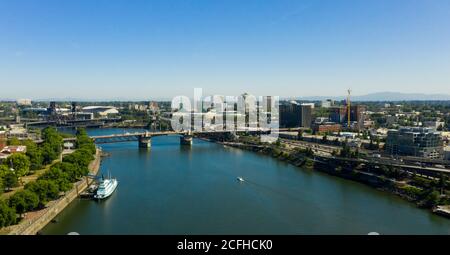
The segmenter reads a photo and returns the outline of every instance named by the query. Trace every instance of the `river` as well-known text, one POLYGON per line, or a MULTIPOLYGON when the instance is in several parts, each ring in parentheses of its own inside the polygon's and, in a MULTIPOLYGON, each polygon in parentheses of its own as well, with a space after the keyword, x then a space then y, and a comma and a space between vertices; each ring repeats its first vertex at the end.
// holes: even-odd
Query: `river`
MULTIPOLYGON (((112 155, 103 159, 101 170, 104 174, 108 172, 119 179, 119 186, 113 195, 105 201, 76 200, 57 216, 56 223, 50 223, 40 232, 44 234, 66 234, 70 232, 77 232, 81 234, 360 234, 364 235, 370 232, 377 232, 381 234, 450 234, 450 220, 433 214, 395 196, 358 183, 317 172, 299 168, 264 155, 220 145, 196 139, 192 147, 180 146, 179 137, 173 136, 152 138, 152 149, 139 149, 136 142, 130 142, 100 145, 105 151, 112 155), (241 176, 247 181, 240 183, 235 177, 241 176)), ((132 132, 136 130, 106 129, 93 129, 88 131, 90 135, 132 132)))

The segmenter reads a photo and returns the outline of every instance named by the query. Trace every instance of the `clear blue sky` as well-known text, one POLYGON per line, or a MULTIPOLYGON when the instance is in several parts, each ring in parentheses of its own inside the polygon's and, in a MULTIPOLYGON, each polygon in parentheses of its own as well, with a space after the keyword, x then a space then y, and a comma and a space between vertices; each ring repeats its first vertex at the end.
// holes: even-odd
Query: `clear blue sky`
POLYGON ((51 0, 24 1, 20 0, 0 0, 0 98, 34 98, 71 97, 88 99, 111 98, 143 99, 148 98, 170 98, 175 95, 193 95, 193 87, 202 87, 206 94, 237 95, 245 91, 257 95, 301 96, 324 95, 343 95, 349 86, 355 94, 385 91, 436 93, 450 94, 450 1, 446 0, 309 0, 220 0, 163 0, 159 1, 78 0, 71 1, 51 0))

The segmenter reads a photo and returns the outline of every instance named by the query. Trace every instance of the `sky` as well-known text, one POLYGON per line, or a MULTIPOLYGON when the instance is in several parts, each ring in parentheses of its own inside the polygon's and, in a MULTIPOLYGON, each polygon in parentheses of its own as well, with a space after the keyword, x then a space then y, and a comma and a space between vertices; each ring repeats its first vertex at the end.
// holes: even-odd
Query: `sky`
POLYGON ((204 94, 237 95, 247 92, 254 95, 293 96, 344 96, 349 87, 355 95, 384 91, 438 94, 450 94, 450 0, 220 0, 75 0, 71 1, 49 0, 0 0, 0 99, 30 98, 35 99, 61 98, 100 99, 128 99, 132 100, 168 98, 178 95, 192 96, 195 88, 202 88, 204 94))

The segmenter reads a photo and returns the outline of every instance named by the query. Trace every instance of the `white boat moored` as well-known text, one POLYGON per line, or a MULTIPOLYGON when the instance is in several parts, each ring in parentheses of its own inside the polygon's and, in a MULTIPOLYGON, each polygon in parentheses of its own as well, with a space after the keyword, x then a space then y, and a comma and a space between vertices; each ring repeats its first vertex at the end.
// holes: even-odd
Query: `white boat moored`
POLYGON ((110 196, 115 190, 118 184, 118 183, 117 179, 113 178, 105 179, 103 177, 94 196, 95 199, 104 199, 110 196))

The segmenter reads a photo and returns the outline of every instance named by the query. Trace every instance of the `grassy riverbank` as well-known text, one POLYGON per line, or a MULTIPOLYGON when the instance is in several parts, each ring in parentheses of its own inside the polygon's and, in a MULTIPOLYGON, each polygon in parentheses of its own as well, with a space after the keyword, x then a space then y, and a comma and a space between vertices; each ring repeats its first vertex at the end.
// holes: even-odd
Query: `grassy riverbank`
POLYGON ((74 199, 84 189, 88 186, 89 182, 84 176, 90 173, 92 174, 97 172, 100 164, 100 152, 84 130, 80 130, 77 135, 76 145, 77 149, 72 153, 63 157, 62 161, 53 164, 35 180, 28 182, 22 189, 17 191, 6 200, 0 200, 0 212, 2 216, 2 226, 5 227, 0 233, 19 234, 34 234, 54 217, 57 213, 74 199))

